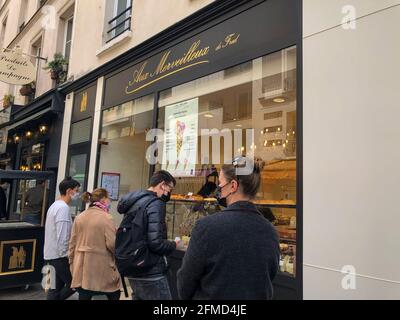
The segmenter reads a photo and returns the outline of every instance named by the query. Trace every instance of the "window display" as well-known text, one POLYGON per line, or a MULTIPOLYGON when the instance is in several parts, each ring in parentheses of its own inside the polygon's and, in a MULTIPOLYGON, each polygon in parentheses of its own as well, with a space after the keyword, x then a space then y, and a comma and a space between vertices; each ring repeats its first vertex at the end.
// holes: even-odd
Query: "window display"
POLYGON ((177 180, 173 202, 168 205, 168 226, 170 240, 180 236, 187 244, 197 219, 221 210, 215 201, 215 190, 218 183, 218 172, 224 163, 229 163, 235 156, 244 155, 251 157, 262 163, 262 182, 258 195, 254 202, 267 219, 274 224, 280 236, 282 254, 280 272, 294 277, 296 273, 296 178, 297 174, 296 147, 297 136, 296 91, 296 48, 292 47, 272 54, 188 83, 161 92, 159 102, 158 128, 163 129, 165 133, 161 161, 156 166, 156 170, 165 169, 171 172, 177 180))
MULTIPOLYGON (((100 186, 102 173, 120 174, 119 197, 131 191, 147 188, 150 174, 154 170, 167 170, 178 180, 171 201, 167 206, 168 237, 172 240, 179 236, 187 245, 196 220, 220 210, 215 198, 218 181, 218 173, 223 164, 230 163, 234 157, 244 155, 259 161, 262 167, 262 181, 260 189, 254 202, 267 219, 275 225, 280 236, 282 254, 281 269, 282 273, 294 276, 296 271, 296 208, 297 148, 296 77, 296 47, 291 47, 184 84, 104 110, 100 143, 101 147, 98 181, 100 186), (148 139, 147 133, 153 128, 154 101, 158 94, 157 135, 154 141, 148 139), (153 168, 150 162, 148 150, 153 144, 157 146, 155 154, 157 160, 153 168)), ((121 219, 114 205, 112 212, 117 222, 121 219)))

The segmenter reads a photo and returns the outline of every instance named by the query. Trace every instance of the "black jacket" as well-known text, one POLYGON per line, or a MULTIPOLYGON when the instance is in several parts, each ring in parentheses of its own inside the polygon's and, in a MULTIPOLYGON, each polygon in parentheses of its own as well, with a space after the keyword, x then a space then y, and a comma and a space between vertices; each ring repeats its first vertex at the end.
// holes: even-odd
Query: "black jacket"
POLYGON ((167 229, 165 220, 166 218, 166 204, 159 198, 158 198, 156 193, 149 191, 139 191, 125 195, 120 201, 117 209, 120 214, 125 214, 130 213, 134 206, 138 206, 143 205, 152 198, 154 199, 147 208, 147 219, 148 223, 147 234, 148 248, 155 257, 159 257, 158 262, 150 270, 143 274, 134 275, 135 278, 150 278, 165 275, 168 270, 168 265, 165 257, 173 252, 176 248, 175 242, 169 241, 167 239, 167 229))
POLYGON ((187 252, 184 257, 182 266, 177 275, 178 285, 178 292, 181 299, 218 300, 248 300, 271 299, 273 295, 272 281, 276 275, 279 267, 280 252, 278 234, 270 222, 262 216, 255 206, 248 202, 236 202, 223 211, 199 220, 194 228, 187 252))
POLYGON ((6 194, 3 188, 1 186, 0 189, 0 218, 7 218, 7 210, 6 206, 7 200, 6 194))

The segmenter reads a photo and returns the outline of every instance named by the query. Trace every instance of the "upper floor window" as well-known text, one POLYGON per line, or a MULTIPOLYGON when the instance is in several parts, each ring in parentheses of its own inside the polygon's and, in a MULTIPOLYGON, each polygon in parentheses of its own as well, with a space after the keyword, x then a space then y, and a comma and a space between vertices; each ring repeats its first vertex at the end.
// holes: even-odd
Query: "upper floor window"
POLYGON ((106 44, 112 40, 117 37, 125 31, 130 30, 131 24, 132 0, 109 0, 108 5, 107 3, 108 9, 108 15, 105 16, 112 17, 107 21, 107 25, 106 44))
POLYGON ((73 23, 73 17, 71 17, 65 21, 65 29, 64 48, 64 57, 65 57, 67 61, 69 61, 71 50, 72 41, 73 23))
POLYGON ((38 7, 39 8, 43 6, 47 0, 38 0, 37 8, 38 7))
POLYGON ((1 26, 0 35, 0 49, 2 49, 6 46, 4 42, 5 38, 7 23, 8 17, 5 17, 2 22, 1 26))
POLYGON ((18 27, 19 25, 19 30, 17 31, 21 32, 24 28, 26 24, 27 12, 28 5, 29 1, 27 0, 22 0, 21 3, 20 11, 19 22, 18 27))

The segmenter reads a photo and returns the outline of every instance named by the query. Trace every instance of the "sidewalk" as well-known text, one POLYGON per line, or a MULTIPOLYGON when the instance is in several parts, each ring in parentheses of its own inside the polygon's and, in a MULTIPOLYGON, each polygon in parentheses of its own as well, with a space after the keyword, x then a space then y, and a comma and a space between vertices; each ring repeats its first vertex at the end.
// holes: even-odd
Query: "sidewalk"
MULTIPOLYGON (((46 300, 46 294, 40 284, 35 284, 26 289, 22 287, 10 289, 0 290, 0 300, 46 300)), ((124 293, 121 294, 120 300, 131 300, 131 289, 128 285, 128 290, 130 294, 128 298, 125 297, 124 293)), ((93 297, 93 300, 106 300, 108 299, 104 296, 93 297)), ((78 300, 78 294, 75 294, 67 300, 78 300)))

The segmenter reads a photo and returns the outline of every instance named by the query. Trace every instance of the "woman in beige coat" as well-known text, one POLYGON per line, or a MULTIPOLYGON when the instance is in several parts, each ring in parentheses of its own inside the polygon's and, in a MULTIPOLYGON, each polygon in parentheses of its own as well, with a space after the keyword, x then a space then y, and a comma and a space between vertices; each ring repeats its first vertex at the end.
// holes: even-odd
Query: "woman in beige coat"
POLYGON ((80 300, 89 300, 96 295, 106 295, 109 300, 118 300, 120 297, 120 277, 115 264, 114 252, 115 246, 116 228, 109 211, 111 202, 109 198, 108 193, 105 189, 97 189, 92 193, 86 192, 82 197, 84 201, 90 203, 89 208, 76 218, 73 225, 71 238, 69 246, 69 259, 72 276, 73 277, 71 287, 78 291, 80 300))

